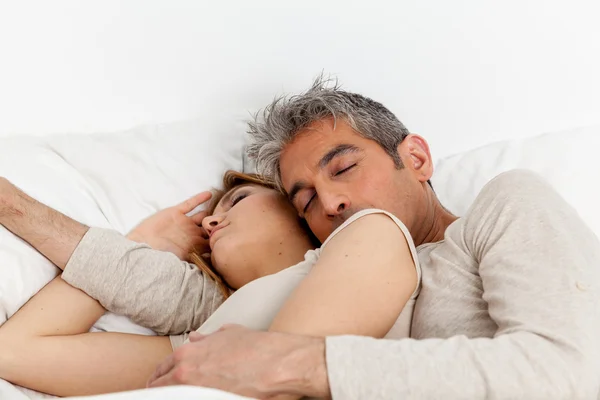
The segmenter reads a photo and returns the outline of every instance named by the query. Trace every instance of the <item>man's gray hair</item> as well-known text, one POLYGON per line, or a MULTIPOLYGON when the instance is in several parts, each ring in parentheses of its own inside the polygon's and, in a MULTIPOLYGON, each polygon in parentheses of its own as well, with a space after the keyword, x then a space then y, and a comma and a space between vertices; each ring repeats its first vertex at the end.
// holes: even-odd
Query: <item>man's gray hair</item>
POLYGON ((326 78, 321 75, 314 82, 311 88, 304 93, 289 97, 283 96, 277 98, 261 112, 257 113, 249 124, 248 132, 251 137, 251 141, 247 149, 248 156, 255 161, 257 172, 270 178, 283 190, 280 173, 280 157, 283 150, 295 137, 312 123, 333 117, 334 125, 338 118, 342 118, 361 136, 375 141, 389 154, 398 169, 404 167, 396 148, 409 133, 405 126, 397 119, 395 115, 380 103, 359 94, 347 92, 341 89, 337 80, 326 78))

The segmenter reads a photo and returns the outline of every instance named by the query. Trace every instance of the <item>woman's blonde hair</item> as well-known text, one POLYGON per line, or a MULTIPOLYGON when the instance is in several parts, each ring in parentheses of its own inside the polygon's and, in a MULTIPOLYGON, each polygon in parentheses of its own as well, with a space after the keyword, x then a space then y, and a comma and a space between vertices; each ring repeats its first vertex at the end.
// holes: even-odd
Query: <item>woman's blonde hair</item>
MULTIPOLYGON (((212 215, 220 200, 230 191, 239 186, 252 184, 262 186, 271 189, 277 190, 275 183, 265 177, 255 174, 247 174, 231 170, 229 170, 224 175, 222 183, 222 188, 213 191, 213 195, 207 209, 208 215, 212 215)), ((202 257, 197 251, 193 251, 190 255, 190 261, 196 265, 204 274, 214 280, 225 299, 231 294, 231 289, 210 263, 210 261, 202 257)))

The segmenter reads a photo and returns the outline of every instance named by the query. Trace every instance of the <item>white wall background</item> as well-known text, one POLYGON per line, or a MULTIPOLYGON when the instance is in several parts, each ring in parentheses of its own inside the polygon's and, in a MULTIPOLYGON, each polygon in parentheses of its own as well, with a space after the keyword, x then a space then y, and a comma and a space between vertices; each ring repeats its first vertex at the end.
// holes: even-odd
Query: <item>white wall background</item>
MULTIPOLYGON (((322 70, 337 74, 348 90, 361 92, 385 103, 412 131, 426 136, 436 158, 495 140, 523 136, 600 122, 600 1, 518 0, 493 1, 481 0, 316 1, 288 2, 281 1, 109 0, 96 1, 60 0, 46 1, 0 0, 0 136, 60 132, 84 132, 118 130, 141 124, 178 120, 223 113, 239 121, 268 102, 276 93, 301 90, 322 70)), ((236 126, 243 132, 243 123, 236 126)))

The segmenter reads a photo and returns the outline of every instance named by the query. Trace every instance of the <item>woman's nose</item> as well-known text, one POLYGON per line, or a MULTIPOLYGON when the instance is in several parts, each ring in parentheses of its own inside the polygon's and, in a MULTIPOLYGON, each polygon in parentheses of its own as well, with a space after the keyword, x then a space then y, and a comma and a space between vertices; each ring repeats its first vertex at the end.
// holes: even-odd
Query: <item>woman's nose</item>
POLYGON ((218 215, 214 215, 212 216, 208 216, 203 219, 202 223, 202 227, 210 234, 213 229, 216 228, 223 219, 223 216, 218 215))

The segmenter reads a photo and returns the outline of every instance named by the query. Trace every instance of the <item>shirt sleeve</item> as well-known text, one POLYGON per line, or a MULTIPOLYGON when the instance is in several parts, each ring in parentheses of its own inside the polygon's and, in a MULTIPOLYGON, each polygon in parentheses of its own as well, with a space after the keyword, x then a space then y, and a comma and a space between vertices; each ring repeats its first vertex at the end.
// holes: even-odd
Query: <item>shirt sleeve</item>
POLYGON ((181 261, 178 257, 171 253, 155 250, 146 245, 131 241, 115 231, 101 228, 90 228, 75 250, 63 272, 62 277, 65 281, 96 299, 109 311, 126 316, 136 323, 149 328, 162 335, 170 334, 175 335, 196 330, 223 301, 223 297, 214 281, 202 273, 195 265, 181 261))
POLYGON ((497 178, 486 186, 465 218, 463 236, 470 253, 479 263, 479 271, 490 316, 499 327, 493 338, 469 338, 463 335, 442 339, 413 340, 407 339, 396 341, 348 336, 326 338, 327 367, 333 399, 429 399, 433 398, 456 399, 594 399, 598 397, 599 379, 599 316, 598 264, 600 257, 598 240, 572 208, 548 185, 534 174, 516 170, 497 178))

